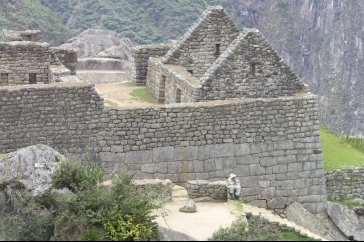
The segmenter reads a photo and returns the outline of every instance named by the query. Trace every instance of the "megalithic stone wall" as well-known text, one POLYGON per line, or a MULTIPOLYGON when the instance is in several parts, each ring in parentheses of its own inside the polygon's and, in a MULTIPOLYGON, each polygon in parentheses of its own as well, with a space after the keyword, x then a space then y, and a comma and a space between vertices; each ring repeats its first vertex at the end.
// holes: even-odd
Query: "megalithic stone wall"
POLYGON ((201 180, 226 179, 230 173, 236 173, 241 182, 243 201, 271 209, 283 209, 289 204, 298 201, 313 214, 324 212, 326 208, 326 190, 319 134, 319 124, 317 112, 317 97, 311 94, 300 97, 290 97, 259 99, 241 99, 182 104, 170 104, 166 106, 153 106, 137 108, 130 107, 120 108, 104 108, 103 100, 97 93, 92 84, 83 84, 56 83, 43 86, 26 86, 0 87, 0 153, 6 153, 27 146, 41 143, 49 145, 62 153, 82 154, 88 150, 106 169, 108 175, 124 167, 136 174, 136 178, 161 179, 169 179, 175 183, 184 185, 189 180, 201 180))
POLYGON ((136 85, 146 85, 147 74, 148 70, 148 61, 149 57, 161 57, 165 55, 167 53, 171 46, 170 44, 161 44, 157 45, 149 45, 137 46, 132 48, 132 67, 131 76, 132 82, 136 85))

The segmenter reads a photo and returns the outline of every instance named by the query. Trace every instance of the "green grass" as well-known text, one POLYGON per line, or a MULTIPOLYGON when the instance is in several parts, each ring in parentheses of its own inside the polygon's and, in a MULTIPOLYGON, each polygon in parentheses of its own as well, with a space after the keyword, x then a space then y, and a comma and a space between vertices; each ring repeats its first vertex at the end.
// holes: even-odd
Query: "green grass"
POLYGON ((338 203, 342 205, 344 205, 350 208, 353 208, 360 207, 364 208, 364 204, 358 203, 360 202, 356 202, 355 203, 354 198, 345 198, 344 196, 340 196, 338 200, 334 200, 329 196, 328 195, 328 200, 333 202, 338 203))
POLYGON ((284 241, 319 241, 319 240, 304 236, 301 236, 292 231, 285 231, 283 232, 284 236, 284 241))
POLYGON ((106 104, 110 106, 115 106, 113 107, 118 106, 118 104, 111 101, 105 99, 104 102, 106 104))
POLYGON ((158 102, 156 100, 149 91, 145 88, 139 88, 141 89, 136 89, 128 94, 139 99, 142 101, 154 104, 158 102))
POLYGON ((6 156, 6 154, 0 154, 0 158, 6 156))
POLYGON ((364 166, 364 154, 354 148, 346 142, 334 135, 334 134, 324 127, 320 127, 320 133, 322 149, 324 168, 326 170, 331 170, 348 167, 359 166, 364 166))

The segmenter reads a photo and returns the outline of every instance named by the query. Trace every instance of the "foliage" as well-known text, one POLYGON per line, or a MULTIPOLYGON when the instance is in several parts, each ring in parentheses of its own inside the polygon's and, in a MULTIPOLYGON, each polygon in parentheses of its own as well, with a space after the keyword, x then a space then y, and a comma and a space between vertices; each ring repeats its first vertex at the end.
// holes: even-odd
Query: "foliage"
POLYGON ((151 215, 151 210, 162 206, 162 204, 156 205, 152 200, 147 197, 142 197, 137 193, 130 192, 130 185, 133 179, 133 175, 123 172, 114 175, 113 183, 109 187, 99 186, 88 186, 85 190, 77 189, 75 195, 62 200, 58 205, 58 211, 55 226, 55 230, 61 240, 67 240, 143 240, 157 240, 159 235, 157 223, 154 221, 155 217, 151 215))
POLYGON ((104 102, 106 104, 110 106, 111 106, 115 107, 118 106, 118 104, 111 101, 105 99, 104 102))
POLYGON ((339 137, 344 141, 350 145, 354 148, 363 153, 364 153, 364 137, 362 136, 356 136, 352 134, 349 134, 341 133, 339 137))
POLYGON ((359 166, 363 166, 364 162, 364 154, 355 149, 343 140, 336 136, 322 125, 320 128, 320 133, 322 150, 324 166, 324 170, 330 170, 342 168, 347 167, 359 166))
POLYGON ((103 168, 97 163, 90 163, 86 168, 81 164, 73 160, 69 159, 65 159, 60 162, 59 169, 53 174, 52 181, 55 188, 61 188, 65 187, 69 189, 74 192, 77 189, 83 190, 91 186, 93 186, 102 181, 105 173, 103 168))
POLYGON ((141 89, 136 89, 129 93, 131 94, 128 94, 139 99, 142 101, 154 104, 155 103, 157 103, 156 99, 153 96, 147 89, 148 88, 139 88, 141 89))
POLYGON ((284 241, 319 241, 321 240, 311 238, 309 237, 299 235, 292 231, 285 231, 283 232, 284 236, 284 241))
POLYGON ((32 29, 38 29, 42 31, 44 39, 43 41, 47 41, 52 45, 57 45, 63 42, 69 38, 70 33, 67 27, 63 26, 60 20, 60 15, 51 12, 50 9, 44 6, 37 0, 19 0, 15 1, 4 1, 4 4, 0 4, 0 25, 1 29, 21 30, 32 29))
POLYGON ((244 220, 240 218, 233 222, 230 227, 225 228, 221 228, 213 233, 212 237, 207 240, 212 241, 281 241, 283 238, 283 233, 279 230, 271 225, 266 221, 254 217, 250 217, 247 224, 244 220))
POLYGON ((364 204, 356 201, 354 199, 356 198, 346 198, 342 195, 337 199, 333 200, 331 196, 328 196, 328 200, 342 205, 346 206, 350 208, 355 208, 357 207, 364 208, 364 204))
POLYGON ((41 240, 48 240, 53 230, 53 222, 54 214, 52 209, 48 209, 37 203, 35 200, 23 186, 14 181, 1 187, 0 194, 0 231, 2 231, 3 239, 12 240, 30 240, 34 241, 41 240))

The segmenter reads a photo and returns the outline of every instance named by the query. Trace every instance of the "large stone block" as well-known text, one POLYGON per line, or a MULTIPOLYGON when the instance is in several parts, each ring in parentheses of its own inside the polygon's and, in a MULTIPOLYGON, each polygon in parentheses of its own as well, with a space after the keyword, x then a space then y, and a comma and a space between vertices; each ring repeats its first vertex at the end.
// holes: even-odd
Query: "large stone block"
POLYGON ((211 147, 210 145, 206 145, 204 146, 199 146, 198 149, 198 160, 206 160, 210 158, 210 151, 211 147))
POLYGON ((217 158, 220 157, 225 157, 232 156, 234 153, 234 144, 230 143, 226 144, 215 144, 211 145, 210 156, 211 157, 217 158))
POLYGON ((175 148, 173 147, 158 147, 153 149, 153 162, 174 161, 175 159, 175 148))
POLYGON ((266 174, 265 173, 265 168, 261 166, 258 164, 254 164, 247 166, 249 167, 250 175, 254 176, 258 176, 266 174))
POLYGON ((152 164, 142 164, 141 167, 141 171, 144 173, 154 173, 158 172, 158 165, 156 164, 150 163, 152 164))
POLYGON ((149 163, 153 162, 153 151, 151 150, 146 150, 142 151, 130 151, 125 154, 125 161, 132 164, 132 163, 136 163, 141 164, 149 163))
MULTIPOLYGON (((249 176, 247 177, 241 177, 240 179, 241 187, 249 188, 254 187, 258 187, 259 185, 258 176, 249 176)), ((238 176, 239 178, 239 174, 237 174, 238 176)))
POLYGON ((260 208, 265 208, 265 209, 267 208, 267 204, 266 200, 251 200, 253 201, 249 201, 249 204, 253 206, 256 206, 260 208))
POLYGON ((253 187, 249 187, 251 188, 242 188, 241 193, 242 196, 247 196, 258 195, 262 192, 263 188, 253 187))
POLYGON ((179 173, 181 172, 181 162, 179 161, 175 161, 173 162, 167 162, 168 169, 168 173, 170 174, 179 173))
POLYGON ((237 161, 237 164, 247 165, 252 164, 259 164, 259 159, 258 154, 254 154, 256 155, 247 155, 239 157, 236 157, 237 161))
POLYGON ((199 172, 197 173, 201 172, 204 172, 204 162, 199 160, 194 160, 193 163, 193 168, 194 172, 199 172))
POLYGON ((198 147, 196 146, 188 146, 186 147, 176 147, 175 150, 175 159, 176 161, 180 160, 185 161, 189 161, 198 159, 198 147))
POLYGON ((180 161, 181 165, 181 172, 183 173, 194 172, 193 161, 180 161))
POLYGON ((235 156, 240 156, 249 155, 250 153, 250 145, 247 143, 243 143, 245 144, 236 144, 235 147, 235 156))
POLYGON ((286 197, 276 197, 272 199, 267 202, 267 208, 270 209, 281 209, 285 208, 285 207, 288 203, 288 198, 286 197))

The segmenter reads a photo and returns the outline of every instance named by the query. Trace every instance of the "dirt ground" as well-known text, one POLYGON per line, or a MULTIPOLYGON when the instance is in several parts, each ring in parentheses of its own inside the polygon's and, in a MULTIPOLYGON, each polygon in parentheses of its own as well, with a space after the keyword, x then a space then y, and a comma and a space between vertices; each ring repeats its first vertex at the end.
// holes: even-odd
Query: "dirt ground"
POLYGON ((100 96, 104 98, 106 106, 120 106, 118 107, 127 106, 140 106, 161 105, 159 104, 151 104, 140 99, 140 98, 129 95, 133 90, 138 89, 145 89, 145 86, 136 86, 130 82, 121 82, 117 83, 95 84, 95 88, 100 96))

